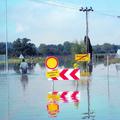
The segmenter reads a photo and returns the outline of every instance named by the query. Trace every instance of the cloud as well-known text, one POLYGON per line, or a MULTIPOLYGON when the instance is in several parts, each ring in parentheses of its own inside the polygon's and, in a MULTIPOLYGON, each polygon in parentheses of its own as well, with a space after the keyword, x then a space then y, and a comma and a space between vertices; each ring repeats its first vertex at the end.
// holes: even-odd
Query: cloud
MULTIPOLYGON (((27 6, 29 6, 31 7, 27 9, 26 10, 26 5, 18 6, 15 7, 11 12, 10 18, 12 22, 16 24, 16 36, 19 35, 17 36, 22 36, 21 34, 28 36, 32 39, 34 43, 38 44, 39 41, 39 44, 44 42, 47 43, 54 43, 56 44, 61 42, 62 43, 67 40, 72 40, 75 38, 76 40, 76 36, 75 29, 77 29, 77 25, 74 23, 79 21, 79 11, 78 13, 67 9, 53 7, 45 5, 32 4, 31 1, 27 6), (70 33, 72 32, 73 34, 70 33), (18 13, 20 14, 17 14, 18 13), (19 34, 20 32, 20 35, 19 34)), ((80 26, 79 22, 78 25, 80 26)))
POLYGON ((25 29, 22 24, 18 23, 16 25, 16 33, 21 33, 25 31, 25 29))
MULTIPOLYGON (((51 44, 49 43, 55 44, 62 43, 65 41, 72 41, 76 39, 79 40, 83 39, 85 35, 85 14, 81 12, 77 12, 73 10, 57 7, 41 4, 40 4, 26 0, 26 1, 16 6, 12 7, 9 11, 9 24, 15 25, 15 27, 10 29, 9 34, 9 39, 14 40, 18 38, 19 37, 27 37, 32 40, 32 42, 39 46, 40 43, 51 44)), ((114 41, 114 39, 117 39, 119 35, 119 29, 118 27, 119 23, 116 23, 116 20, 111 20, 111 18, 106 18, 94 15, 94 12, 89 14, 89 34, 93 44, 108 42, 114 42, 118 43, 120 41, 114 41), (115 31, 116 31, 114 35, 110 35, 115 31)))

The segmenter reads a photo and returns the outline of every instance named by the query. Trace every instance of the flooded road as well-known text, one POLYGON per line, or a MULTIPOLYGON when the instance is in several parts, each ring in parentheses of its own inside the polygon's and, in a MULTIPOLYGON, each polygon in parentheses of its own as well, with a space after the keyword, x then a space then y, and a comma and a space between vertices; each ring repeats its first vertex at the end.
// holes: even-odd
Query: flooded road
MULTIPOLYGON (((37 64, 36 68, 34 69, 33 73, 26 75, 23 76, 19 74, 17 74, 12 70, 10 70, 8 76, 3 73, 0 74, 0 120, 48 120, 52 119, 59 120, 80 120, 84 119, 97 120, 119 120, 120 118, 120 97, 119 93, 120 89, 120 71, 116 71, 115 65, 110 65, 109 70, 109 75, 107 72, 107 68, 102 64, 95 66, 94 67, 92 75, 90 78, 83 78, 79 81, 78 86, 78 91, 80 91, 80 99, 78 102, 70 101, 66 103, 62 102, 58 102, 56 103, 59 108, 58 113, 57 111, 56 117, 51 117, 48 110, 48 106, 49 102, 47 98, 48 94, 48 92, 51 92, 53 88, 52 87, 52 81, 48 81, 45 75, 46 69, 41 67, 37 64), (88 84, 87 80, 89 80, 89 84, 88 84)), ((76 81, 55 81, 54 84, 54 90, 59 92, 64 91, 76 91, 76 81)))

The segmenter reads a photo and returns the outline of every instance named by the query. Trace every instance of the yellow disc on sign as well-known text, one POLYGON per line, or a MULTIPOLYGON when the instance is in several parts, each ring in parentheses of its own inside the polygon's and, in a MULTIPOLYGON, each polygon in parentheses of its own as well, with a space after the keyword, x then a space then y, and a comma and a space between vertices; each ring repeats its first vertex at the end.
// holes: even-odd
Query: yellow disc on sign
POLYGON ((55 69, 58 65, 58 59, 56 57, 52 56, 48 57, 45 61, 45 64, 47 68, 51 69, 55 69))
POLYGON ((80 67, 79 66, 77 63, 76 63, 74 63, 73 66, 75 69, 80 67))
POLYGON ((50 111, 54 111, 59 109, 59 108, 58 104, 54 103, 49 103, 48 106, 48 110, 50 111))

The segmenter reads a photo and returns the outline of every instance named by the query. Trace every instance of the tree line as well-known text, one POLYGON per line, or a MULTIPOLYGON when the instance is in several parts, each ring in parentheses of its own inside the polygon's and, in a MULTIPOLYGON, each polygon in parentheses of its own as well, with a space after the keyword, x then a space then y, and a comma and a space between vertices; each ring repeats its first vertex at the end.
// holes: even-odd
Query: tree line
MULTIPOLYGON (((13 42, 11 43, 10 41, 8 44, 8 56, 11 57, 19 57, 21 53, 22 54, 24 54, 22 55, 27 57, 31 56, 29 57, 38 56, 44 57, 45 56, 54 55, 58 56, 58 55, 62 56, 67 55, 65 56, 69 55, 81 53, 85 53, 86 49, 86 47, 83 41, 78 42, 80 41, 71 42, 67 41, 62 44, 55 45, 53 44, 48 45, 44 44, 40 44, 37 48, 35 44, 30 42, 31 40, 27 38, 23 38, 21 39, 19 38, 17 39, 13 42)), ((119 48, 120 50, 120 45, 116 45, 107 43, 102 44, 104 45, 96 45, 92 46, 93 52, 93 53, 97 54, 102 53, 116 53, 119 48)), ((0 55, 5 54, 5 50, 6 46, 5 42, 0 42, 0 55)))

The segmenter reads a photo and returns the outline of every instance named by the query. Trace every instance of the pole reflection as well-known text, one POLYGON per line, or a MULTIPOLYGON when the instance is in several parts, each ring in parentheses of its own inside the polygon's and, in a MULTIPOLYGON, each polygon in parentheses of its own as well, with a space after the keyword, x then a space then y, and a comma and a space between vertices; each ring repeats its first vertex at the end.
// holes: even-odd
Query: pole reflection
POLYGON ((82 119, 90 119, 95 120, 95 112, 91 110, 91 106, 90 95, 90 81, 91 81, 90 77, 88 77, 87 82, 87 106, 88 104, 87 108, 88 106, 87 111, 86 113, 83 113, 83 115, 82 119))
POLYGON ((58 116, 56 115, 58 114, 60 110, 59 109, 59 102, 58 101, 60 100, 60 96, 54 91, 54 79, 52 82, 52 93, 48 93, 47 100, 48 98, 47 107, 47 111, 49 115, 49 117, 53 118, 58 116))

